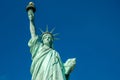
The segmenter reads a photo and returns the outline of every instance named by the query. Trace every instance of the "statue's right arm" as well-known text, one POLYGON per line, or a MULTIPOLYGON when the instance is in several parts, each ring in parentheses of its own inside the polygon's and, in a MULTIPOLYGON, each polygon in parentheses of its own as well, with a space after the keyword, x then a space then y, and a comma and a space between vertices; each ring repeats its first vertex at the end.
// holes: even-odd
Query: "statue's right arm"
POLYGON ((28 16, 30 23, 30 28, 31 38, 37 37, 36 36, 36 34, 34 22, 34 14, 32 10, 29 10, 28 12, 28 16))
POLYGON ((30 21, 30 28, 31 38, 35 38, 36 37, 36 33, 34 23, 33 21, 30 21))

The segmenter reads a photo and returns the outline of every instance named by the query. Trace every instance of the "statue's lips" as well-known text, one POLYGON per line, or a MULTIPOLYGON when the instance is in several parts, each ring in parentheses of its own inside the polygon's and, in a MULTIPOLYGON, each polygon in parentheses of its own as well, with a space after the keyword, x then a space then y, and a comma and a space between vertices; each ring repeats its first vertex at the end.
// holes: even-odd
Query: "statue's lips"
POLYGON ((44 40, 44 43, 50 43, 50 41, 48 40, 44 40))

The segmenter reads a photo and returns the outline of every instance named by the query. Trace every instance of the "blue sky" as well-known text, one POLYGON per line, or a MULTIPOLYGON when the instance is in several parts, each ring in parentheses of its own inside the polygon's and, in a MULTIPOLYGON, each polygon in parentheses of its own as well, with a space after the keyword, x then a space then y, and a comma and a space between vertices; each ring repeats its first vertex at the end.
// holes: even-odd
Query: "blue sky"
POLYGON ((45 26, 48 25, 50 30, 55 27, 56 29, 54 33, 60 33, 59 37, 58 35, 57 37, 61 39, 56 41, 55 40, 54 45, 55 49, 58 51, 64 63, 68 58, 72 58, 75 57, 77 58, 77 62, 76 66, 74 70, 71 74, 70 76, 70 80, 120 80, 120 4, 119 6, 120 2, 119 0, 18 0, 1 0, 0 10, 0 23, 1 27, 0 32, 0 45, 1 43, 0 50, 1 50, 0 55, 0 80, 30 80, 31 78, 30 71, 29 71, 31 63, 31 55, 28 48, 27 43, 30 38, 29 25, 27 14, 25 10, 25 8, 29 1, 33 1, 35 3, 37 10, 35 14, 35 23, 38 35, 39 34, 40 34, 39 28, 41 28, 45 31, 45 26))

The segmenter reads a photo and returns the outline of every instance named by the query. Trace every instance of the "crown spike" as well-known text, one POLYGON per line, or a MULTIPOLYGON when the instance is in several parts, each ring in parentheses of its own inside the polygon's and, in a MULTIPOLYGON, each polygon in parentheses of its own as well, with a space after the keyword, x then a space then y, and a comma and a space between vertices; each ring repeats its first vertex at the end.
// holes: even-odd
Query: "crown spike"
POLYGON ((52 33, 53 33, 55 29, 55 27, 49 32, 52 33))
POLYGON ((54 40, 60 40, 60 38, 54 38, 54 40))
POLYGON ((40 28, 39 28, 42 34, 45 32, 40 28))
POLYGON ((59 35, 59 33, 55 33, 55 34, 52 35, 55 36, 59 35))
POLYGON ((48 30, 48 25, 46 25, 46 32, 50 32, 48 30))
POLYGON ((48 29, 48 25, 46 25, 46 31, 44 31, 40 28, 39 28, 42 34, 41 33, 41 37, 45 34, 50 34, 53 38, 55 40, 59 40, 59 38, 55 38, 55 36, 59 35, 59 33, 52 34, 52 33, 55 29, 54 27, 49 33, 48 29))

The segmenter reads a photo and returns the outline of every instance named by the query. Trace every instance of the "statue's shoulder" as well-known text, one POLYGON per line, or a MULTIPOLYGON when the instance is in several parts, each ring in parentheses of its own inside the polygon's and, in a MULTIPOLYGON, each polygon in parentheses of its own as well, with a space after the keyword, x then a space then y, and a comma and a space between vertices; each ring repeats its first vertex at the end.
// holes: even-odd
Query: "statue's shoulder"
POLYGON ((54 49, 52 51, 56 56, 60 57, 59 52, 54 49))
POLYGON ((38 35, 34 36, 36 37, 29 38, 31 39, 28 41, 28 46, 37 45, 35 44, 40 44, 41 42, 41 41, 38 35))
POLYGON ((56 50, 52 48, 52 51, 56 53, 58 53, 58 51, 56 51, 56 50))

